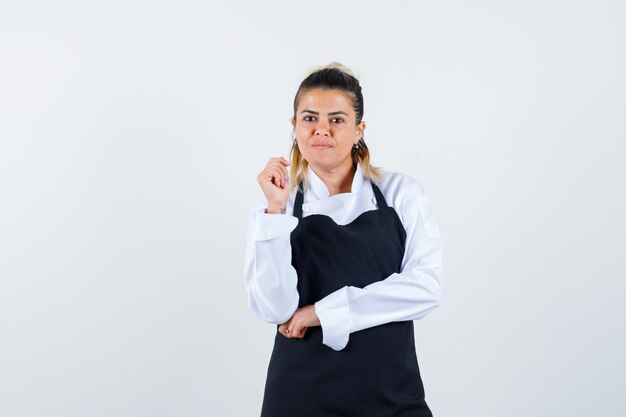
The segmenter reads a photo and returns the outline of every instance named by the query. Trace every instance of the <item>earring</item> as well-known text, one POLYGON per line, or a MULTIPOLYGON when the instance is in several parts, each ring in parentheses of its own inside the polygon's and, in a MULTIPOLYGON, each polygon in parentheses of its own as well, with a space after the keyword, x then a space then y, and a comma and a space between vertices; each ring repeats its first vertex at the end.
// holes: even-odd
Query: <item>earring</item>
POLYGON ((365 143, 363 139, 363 137, 361 137, 357 143, 353 145, 354 150, 359 150, 365 143))

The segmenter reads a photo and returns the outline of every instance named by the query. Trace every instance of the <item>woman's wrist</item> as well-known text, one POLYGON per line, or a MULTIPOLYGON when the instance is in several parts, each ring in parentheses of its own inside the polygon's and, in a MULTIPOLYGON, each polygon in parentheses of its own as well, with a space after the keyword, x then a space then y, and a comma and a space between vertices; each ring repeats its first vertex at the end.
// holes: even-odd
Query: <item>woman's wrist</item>
POLYGON ((286 214, 286 205, 285 207, 269 206, 269 207, 265 209, 265 213, 270 214, 286 214))

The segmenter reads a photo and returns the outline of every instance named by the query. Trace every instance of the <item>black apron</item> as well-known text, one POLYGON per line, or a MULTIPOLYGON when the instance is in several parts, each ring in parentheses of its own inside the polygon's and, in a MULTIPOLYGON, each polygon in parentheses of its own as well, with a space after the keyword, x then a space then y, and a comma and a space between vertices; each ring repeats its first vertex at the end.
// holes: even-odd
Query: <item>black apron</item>
MULTIPOLYGON (((337 351, 322 343, 322 327, 308 327, 303 338, 289 339, 277 331, 268 369, 261 414, 262 417, 433 417, 426 402, 415 350, 413 320, 387 323, 351 333, 348 343, 344 349, 337 351)), ((302 217, 303 194, 299 186, 295 201, 293 215, 299 218, 299 223, 291 233, 292 263, 298 276, 299 307, 312 304, 346 285, 360 287, 379 281, 400 270, 405 248, 406 232, 394 208, 388 206, 379 188, 371 182, 379 209, 364 212, 347 225, 337 225, 330 216, 318 214, 302 217)))

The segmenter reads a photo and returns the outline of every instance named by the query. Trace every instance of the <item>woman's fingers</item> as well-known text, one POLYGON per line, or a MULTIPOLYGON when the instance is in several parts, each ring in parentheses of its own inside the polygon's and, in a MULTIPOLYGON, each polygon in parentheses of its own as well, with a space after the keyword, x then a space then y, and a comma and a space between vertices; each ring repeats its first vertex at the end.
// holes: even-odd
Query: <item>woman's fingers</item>
POLYGON ((304 338, 305 333, 307 329, 307 326, 289 325, 288 327, 287 323, 280 326, 279 327, 278 331, 284 336, 291 339, 296 338, 304 338), (285 331, 289 329, 289 333, 285 331))
POLYGON ((283 157, 276 157, 270 158, 264 169, 257 175, 257 181, 263 192, 269 206, 286 207, 290 190, 288 186, 288 172, 286 166, 292 164, 283 157))
POLYGON ((284 336, 290 338, 290 334, 285 331, 288 329, 288 323, 286 323, 279 326, 278 331, 284 336))
POLYGON ((271 182, 280 187, 279 181, 283 179, 283 173, 278 167, 274 166, 270 166, 261 172, 259 176, 259 181, 266 181, 271 182))
POLYGON ((276 168, 278 169, 274 170, 274 176, 275 176, 277 180, 277 184, 276 185, 281 188, 283 188, 283 184, 285 181, 285 179, 287 176, 284 171, 283 172, 280 168, 276 168))
POLYGON ((268 167, 272 166, 276 167, 282 171, 283 175, 283 180, 284 180, 289 177, 288 176, 288 171, 286 167, 292 164, 283 157, 279 157, 281 158, 275 157, 277 158, 270 158, 266 166, 267 169, 268 167))
POLYGON ((291 165, 291 162, 290 162, 283 157, 275 157, 269 159, 267 165, 268 166, 275 163, 281 165, 279 166, 285 167, 291 165))
POLYGON ((292 163, 286 159, 282 156, 278 158, 271 158, 277 160, 282 164, 286 166, 290 165, 292 163))
POLYGON ((292 336, 294 338, 303 338, 307 327, 303 326, 297 326, 296 328, 295 326, 294 332, 292 336))
POLYGON ((274 164, 275 167, 281 171, 282 176, 282 180, 285 181, 288 177, 288 171, 284 164, 286 161, 279 160, 278 162, 274 164))
POLYGON ((283 336, 290 338, 304 338, 306 332, 309 327, 319 326, 321 325, 317 316, 314 305, 312 304, 297 309, 288 321, 280 325, 278 329, 283 336), (289 333, 285 333, 286 328, 290 330, 289 333))
POLYGON ((283 185, 286 181, 288 177, 285 171, 283 171, 279 166, 273 165, 265 171, 266 173, 265 178, 269 179, 273 183, 278 187, 282 188, 283 185))
POLYGON ((282 188, 283 177, 284 173, 277 167, 275 167, 273 171, 273 174, 274 182, 278 188, 279 187, 282 188))

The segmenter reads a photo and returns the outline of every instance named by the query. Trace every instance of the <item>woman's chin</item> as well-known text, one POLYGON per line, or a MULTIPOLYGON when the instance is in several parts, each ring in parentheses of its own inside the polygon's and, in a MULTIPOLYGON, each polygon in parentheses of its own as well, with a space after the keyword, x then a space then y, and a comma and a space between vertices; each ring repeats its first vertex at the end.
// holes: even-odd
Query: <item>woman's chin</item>
POLYGON ((314 167, 328 168, 332 167, 336 165, 336 161, 332 158, 317 157, 313 156, 315 157, 305 158, 307 162, 314 167))

